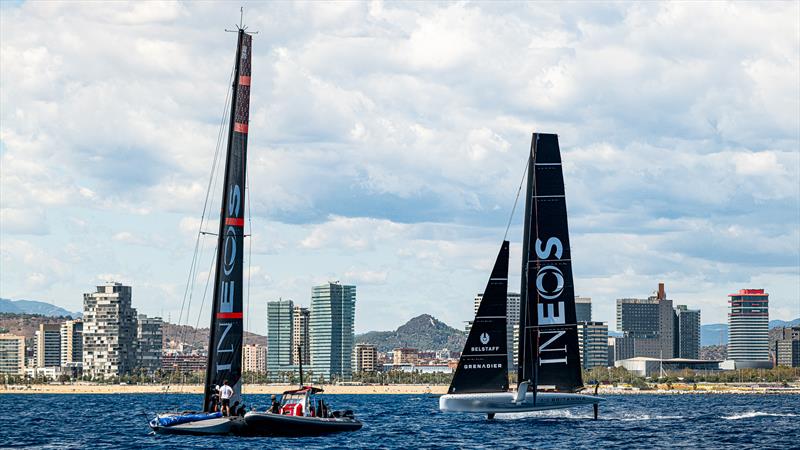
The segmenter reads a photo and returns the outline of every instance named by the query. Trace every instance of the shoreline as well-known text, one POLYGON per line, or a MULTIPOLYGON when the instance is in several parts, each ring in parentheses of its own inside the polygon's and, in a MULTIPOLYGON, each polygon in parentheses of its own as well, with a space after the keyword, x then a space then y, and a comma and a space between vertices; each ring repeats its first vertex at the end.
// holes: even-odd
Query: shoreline
MULTIPOLYGON (((202 385, 124 385, 81 383, 66 384, 0 385, 0 394, 104 394, 108 395, 119 394, 203 394, 202 385)), ((617 387, 601 386, 597 395, 637 395, 660 394, 665 395, 708 394, 768 395, 775 394, 800 394, 800 385, 792 385, 789 389, 776 386, 760 386, 712 384, 698 384, 696 389, 689 385, 673 385, 673 389, 668 389, 663 385, 646 390, 623 386, 617 387)), ((381 394, 388 395, 441 395, 447 393, 448 385, 410 385, 397 384, 393 385, 321 385, 326 394, 339 395, 345 394, 354 395, 381 394)), ((244 385, 243 394, 264 395, 279 394, 298 387, 295 385, 275 384, 244 385)), ((588 385, 584 393, 593 394, 593 387, 588 385)))

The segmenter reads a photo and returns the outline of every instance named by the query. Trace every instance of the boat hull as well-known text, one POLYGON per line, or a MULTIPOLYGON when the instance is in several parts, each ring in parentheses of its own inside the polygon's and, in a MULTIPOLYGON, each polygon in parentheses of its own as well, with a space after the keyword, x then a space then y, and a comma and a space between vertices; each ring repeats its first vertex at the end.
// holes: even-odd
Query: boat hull
POLYGON ((347 417, 335 418, 328 418, 284 415, 265 412, 249 412, 243 417, 247 425, 245 432, 249 434, 260 435, 303 436, 356 431, 362 428, 362 423, 356 419, 347 417))
POLYGON ((439 398, 439 407, 442 412, 501 413, 511 413, 568 408, 578 406, 597 404, 605 399, 595 396, 580 394, 540 392, 536 394, 536 401, 534 405, 533 392, 527 392, 523 402, 515 402, 517 392, 501 392, 493 393, 447 394, 439 398))
POLYGON ((240 417, 223 417, 187 422, 169 426, 162 426, 158 425, 157 418, 150 422, 150 428, 155 432, 161 434, 202 435, 224 435, 235 434, 241 431, 245 425, 244 420, 240 417))

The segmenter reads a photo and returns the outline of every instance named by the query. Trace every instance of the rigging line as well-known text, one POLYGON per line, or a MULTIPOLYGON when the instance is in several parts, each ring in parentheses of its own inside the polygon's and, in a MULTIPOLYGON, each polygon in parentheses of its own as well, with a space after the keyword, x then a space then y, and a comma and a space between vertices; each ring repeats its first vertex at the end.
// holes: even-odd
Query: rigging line
MULTIPOLYGON (((216 258, 212 258, 212 263, 208 273, 205 287, 202 299, 192 337, 192 341, 194 342, 196 338, 197 331, 199 327, 199 323, 202 316, 205 300, 207 296, 208 290, 210 283, 211 275, 214 271, 216 263, 216 258)), ((215 246, 214 254, 216 254, 218 246, 215 246)), ((210 351, 210 348, 207 350, 210 351)))
MULTIPOLYGON (((178 319, 178 325, 180 325, 183 317, 184 307, 186 306, 186 321, 188 325, 189 319, 189 310, 191 303, 191 297, 190 288, 193 293, 193 285, 192 281, 196 275, 197 257, 197 253, 206 212, 208 208, 209 199, 218 162, 222 138, 225 126, 225 119, 227 115, 229 101, 232 89, 232 87, 228 87, 226 94, 222 117, 219 128, 217 141, 208 183, 201 219, 195 244, 195 252, 190 269, 178 319), (186 304, 187 296, 189 297, 189 305, 186 304)), ((235 70, 232 68, 229 78, 229 85, 232 85, 233 78, 235 70)))
MULTIPOLYGON (((235 68, 235 61, 229 76, 229 87, 226 92, 226 96, 220 122, 213 160, 202 211, 195 248, 195 252, 203 234, 204 222, 208 220, 206 213, 209 207, 210 195, 213 189, 214 183, 218 169, 220 160, 220 151, 225 129, 225 121, 229 107, 228 105, 232 90, 232 85, 235 68)), ((182 302, 181 313, 179 316, 179 325, 183 315, 184 303, 186 303, 186 326, 190 324, 190 309, 193 298, 194 286, 193 280, 195 280, 199 269, 199 260, 196 253, 187 281, 187 288, 184 294, 184 302, 182 302), (186 301, 188 291, 188 304, 186 301)), ((188 331, 184 329, 180 336, 182 341, 184 340, 188 331)))
POLYGON ((530 162, 530 158, 529 157, 523 172, 521 181, 520 182, 516 196, 507 225, 504 236, 503 240, 505 241, 507 237, 513 217, 517 206, 521 191, 530 162))
MULTIPOLYGON (((525 292, 525 298, 520 299, 523 312, 521 319, 525 318, 520 325, 519 334, 520 332, 519 340, 525 345, 522 345, 522 380, 517 380, 519 384, 526 379, 527 368, 527 356, 529 343, 527 337, 526 325, 531 319, 530 315, 531 311, 529 307, 528 309, 530 293, 526 287, 525 292)), ((527 254, 529 253, 530 242, 528 242, 528 248, 522 248, 522 257, 524 266, 521 275, 523 283, 529 283, 529 263, 527 254)), ((522 179, 524 180, 532 161, 535 163, 537 140, 532 141, 532 154, 528 152, 526 165, 522 179)), ((519 197, 522 186, 522 181, 517 196, 517 200, 519 197)), ((535 181, 534 179, 533 189, 535 190, 535 181)), ((531 192, 526 192, 526 195, 531 195, 531 192)), ((528 221, 528 215, 523 219, 528 221)), ((516 201, 515 199, 514 210, 516 207, 516 201)), ((535 171, 531 174, 535 177, 535 171)), ((526 196, 526 206, 528 199, 526 196)), ((531 367, 532 372, 535 367, 531 367)), ((507 227, 506 233, 509 231, 507 227)), ((533 351, 530 352, 533 356, 533 351)), ((535 208, 537 206, 531 205, 535 208)), ((534 386, 534 393, 536 388, 534 386)), ((509 224, 510 227, 510 219, 509 224)))
MULTIPOLYGON (((248 242, 248 278, 247 285, 246 308, 246 320, 247 330, 250 330, 250 301, 251 279, 252 253, 252 243, 253 239, 252 236, 253 232, 252 223, 252 216, 250 199, 251 193, 249 187, 249 178, 246 178, 247 208, 248 225, 249 227, 251 237, 248 242)), ((244 337, 244 331, 243 333, 243 339, 244 337)))

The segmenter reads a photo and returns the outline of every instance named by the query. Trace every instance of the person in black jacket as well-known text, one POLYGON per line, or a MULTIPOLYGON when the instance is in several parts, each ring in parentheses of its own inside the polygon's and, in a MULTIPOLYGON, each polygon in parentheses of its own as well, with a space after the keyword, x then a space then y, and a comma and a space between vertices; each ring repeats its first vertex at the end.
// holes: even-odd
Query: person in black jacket
POLYGON ((279 401, 277 401, 276 397, 277 396, 273 394, 271 397, 271 406, 269 411, 276 414, 279 414, 281 405, 279 401))

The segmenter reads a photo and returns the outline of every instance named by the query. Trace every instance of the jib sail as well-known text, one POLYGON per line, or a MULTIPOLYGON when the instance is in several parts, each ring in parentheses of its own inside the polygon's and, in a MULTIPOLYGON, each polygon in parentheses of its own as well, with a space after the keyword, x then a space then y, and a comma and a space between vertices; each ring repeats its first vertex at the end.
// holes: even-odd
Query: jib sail
POLYGON ((508 240, 503 242, 484 293, 448 392, 450 394, 480 392, 504 392, 508 390, 508 356, 506 323, 509 246, 508 240))

